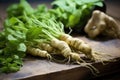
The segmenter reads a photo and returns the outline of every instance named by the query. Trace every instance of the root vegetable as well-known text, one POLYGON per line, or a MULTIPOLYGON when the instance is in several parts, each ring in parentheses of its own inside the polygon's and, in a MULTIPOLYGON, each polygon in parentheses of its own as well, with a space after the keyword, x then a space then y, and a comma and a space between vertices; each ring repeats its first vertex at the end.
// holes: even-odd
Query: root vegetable
POLYGON ((80 59, 80 55, 78 53, 72 52, 71 54, 70 52, 71 58, 72 60, 78 63, 83 62, 87 63, 81 58, 80 59))
POLYGON ((60 50, 61 53, 64 57, 69 59, 69 58, 73 60, 78 61, 78 62, 81 61, 80 55, 76 53, 73 53, 70 48, 68 44, 66 42, 55 39, 51 41, 51 46, 52 46, 60 50))
POLYGON ((55 49, 49 44, 45 43, 41 43, 38 45, 38 49, 39 48, 46 51, 50 53, 54 52, 55 49))
MULTIPOLYGON (((80 39, 71 37, 69 34, 65 34, 64 29, 64 27, 62 23, 58 22, 57 22, 53 19, 47 20, 43 18, 43 20, 41 21, 34 19, 35 24, 37 24, 40 28, 41 26, 42 30, 39 36, 40 38, 40 42, 43 43, 48 43, 53 47, 59 50, 60 51, 59 53, 65 57, 65 58, 80 62, 81 60, 80 55, 78 55, 72 52, 71 48, 69 47, 73 47, 76 51, 76 49, 85 54, 89 59, 94 60, 94 61, 99 60, 99 58, 97 58, 102 54, 98 52, 96 55, 98 56, 96 59, 93 54, 95 53, 92 53, 93 51, 91 47, 89 46, 91 45, 89 45, 82 40, 80 39)), ((101 59, 100 60, 101 62, 101 59)))
MULTIPOLYGON (((39 35, 40 39, 44 39, 40 41, 43 41, 40 43, 48 43, 53 47, 59 50, 61 52, 58 52, 66 58, 69 59, 69 58, 73 60, 79 60, 77 59, 75 58, 77 57, 74 57, 72 52, 71 49, 68 44, 64 41, 59 40, 60 35, 64 33, 65 33, 63 29, 64 29, 64 27, 62 23, 58 22, 57 22, 53 19, 51 19, 47 21, 43 19, 41 23, 40 21, 35 19, 34 22, 42 28, 41 34, 39 35)), ((80 56, 78 55, 77 56, 78 59, 78 56, 80 61, 80 56)))
POLYGON ((37 48, 28 47, 27 52, 28 53, 34 56, 38 56, 50 59, 52 59, 51 55, 46 51, 45 50, 41 50, 37 48))
POLYGON ((89 46, 91 45, 89 45, 82 40, 77 38, 73 38, 73 37, 67 34, 62 34, 64 35, 61 35, 60 39, 68 43, 68 45, 69 45, 75 49, 76 49, 81 52, 85 54, 89 59, 96 61, 101 61, 99 62, 107 61, 111 61, 109 59, 104 57, 104 56, 109 57, 110 57, 110 55, 104 54, 100 52, 95 51, 89 46))
POLYGON ((51 44, 50 42, 51 46, 52 46, 60 50, 64 57, 69 57, 71 52, 71 50, 67 43, 63 41, 60 41, 56 39, 51 40, 51 44))
POLYGON ((38 46, 39 49, 44 50, 48 52, 52 55, 60 55, 60 50, 57 49, 51 46, 50 44, 46 43, 39 43, 38 46))
POLYGON ((82 40, 77 38, 73 38, 73 37, 67 34, 63 34, 62 36, 61 34, 60 40, 62 40, 66 42, 72 47, 75 49, 76 49, 82 52, 88 56, 90 58, 92 58, 91 51, 92 50, 90 46, 82 40))
POLYGON ((90 38, 94 38, 99 35, 102 34, 100 35, 105 35, 112 38, 120 38, 120 28, 118 24, 115 20, 115 19, 110 16, 109 16, 106 14, 98 10, 95 10, 93 13, 91 18, 88 22, 84 29, 86 33, 87 33, 90 38))

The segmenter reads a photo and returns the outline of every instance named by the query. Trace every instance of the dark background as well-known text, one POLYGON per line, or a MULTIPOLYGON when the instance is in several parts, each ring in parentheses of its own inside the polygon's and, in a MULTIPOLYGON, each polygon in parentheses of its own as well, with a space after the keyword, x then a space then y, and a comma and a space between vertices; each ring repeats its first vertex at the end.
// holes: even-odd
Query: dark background
MULTIPOLYGON (((107 12, 111 14, 112 13, 114 12, 115 16, 116 17, 120 17, 119 15, 120 13, 120 8, 119 10, 120 4, 120 0, 104 0, 107 6, 107 12)), ((21 0, 0 0, 0 9, 6 9, 7 6, 14 3, 17 3, 21 0), (6 6, 6 7, 5 8, 5 6, 6 6)), ((35 8, 37 4, 44 3, 46 4, 47 2, 48 6, 49 6, 48 2, 49 3, 53 1, 55 0, 26 0, 30 3, 32 3, 32 4, 35 8), (34 4, 35 4, 35 5, 34 6, 34 4)))
MULTIPOLYGON (((0 2, 4 3, 15 2, 19 2, 19 0, 0 0, 0 2)), ((54 1, 52 0, 26 0, 29 2, 37 2, 35 1, 39 2, 43 2, 41 1, 47 2, 54 1)))
MULTIPOLYGON (((120 6, 120 0, 104 0, 107 7, 107 14, 115 18, 119 21, 120 21, 120 8, 119 10, 120 6)), ((20 1, 18 0, 0 0, 0 29, 3 27, 2 24, 6 16, 6 10, 8 6, 14 3, 18 3, 20 1)), ((35 7, 39 4, 46 4, 49 8, 50 6, 50 2, 54 1, 52 0, 26 0, 30 3, 31 3, 32 6, 35 7)))

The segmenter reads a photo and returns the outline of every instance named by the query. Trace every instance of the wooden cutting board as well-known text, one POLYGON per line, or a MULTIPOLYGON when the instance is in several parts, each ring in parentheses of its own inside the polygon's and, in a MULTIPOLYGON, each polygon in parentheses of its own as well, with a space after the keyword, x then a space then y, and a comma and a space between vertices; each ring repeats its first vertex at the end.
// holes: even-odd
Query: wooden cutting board
MULTIPOLYGON (((118 59, 117 61, 108 63, 104 65, 101 63, 92 63, 94 67, 95 67, 101 72, 96 76, 92 75, 91 71, 87 68, 80 66, 82 65, 68 64, 62 64, 48 61, 48 60, 32 57, 28 57, 30 58, 26 58, 23 66, 20 71, 19 71, 15 73, 4 74, 0 74, 0 80, 13 80, 17 79, 28 80, 59 80, 82 80, 100 76, 105 75, 116 72, 120 71, 120 60, 118 59)), ((110 54, 114 57, 112 58, 119 58, 120 56, 120 40, 118 39, 101 40, 91 40, 87 38, 84 36, 81 37, 77 36, 79 38, 87 42, 94 50, 106 53, 106 54, 110 54)))

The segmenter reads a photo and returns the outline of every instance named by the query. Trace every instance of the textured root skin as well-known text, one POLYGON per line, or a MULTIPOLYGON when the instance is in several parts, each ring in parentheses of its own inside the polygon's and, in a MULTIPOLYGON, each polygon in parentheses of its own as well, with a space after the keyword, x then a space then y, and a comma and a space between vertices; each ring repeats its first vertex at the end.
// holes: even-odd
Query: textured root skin
POLYGON ((50 44, 52 44, 50 45, 60 50, 64 57, 66 57, 70 56, 71 50, 67 44, 66 42, 57 40, 58 39, 53 39, 50 44))
POLYGON ((50 53, 51 54, 55 55, 59 55, 60 54, 60 50, 57 49, 51 46, 50 44, 46 43, 42 43, 38 45, 38 48, 42 50, 44 50, 50 53))
POLYGON ((99 35, 101 35, 99 34, 103 35, 113 38, 120 38, 120 28, 116 21, 115 22, 115 18, 114 20, 111 16, 109 16, 106 14, 98 10, 95 10, 92 15, 92 16, 89 20, 84 29, 86 33, 87 33, 90 38, 94 38, 99 35))
POLYGON ((38 45, 39 48, 46 51, 50 53, 54 52, 55 49, 49 44, 45 43, 42 43, 38 45))
POLYGON ((51 58, 51 56, 47 51, 41 50, 37 48, 28 47, 27 52, 30 54, 34 56, 38 56, 46 58, 51 58))
MULTIPOLYGON (((60 50, 64 57, 69 58, 76 62, 77 64, 81 64, 80 61, 85 62, 83 63, 87 63, 85 61, 81 59, 79 54, 71 52, 71 51, 67 43, 63 41, 61 41, 54 39, 56 40, 52 40, 51 43, 52 46, 60 50)), ((94 72, 93 71, 93 70, 97 72, 98 72, 96 68, 93 66, 89 64, 89 65, 93 67, 88 67, 90 66, 86 67, 89 68, 93 73, 94 74, 96 73, 94 72)))
POLYGON ((73 37, 67 34, 62 34, 64 35, 61 35, 60 39, 63 40, 69 44, 70 46, 75 48, 76 49, 77 49, 82 52, 89 58, 92 60, 97 61, 110 61, 102 57, 105 56, 111 56, 109 55, 100 53, 100 52, 93 51, 92 49, 88 44, 81 40, 77 38, 73 38, 73 37))
POLYGON ((83 61, 80 57, 80 55, 74 52, 73 54, 73 52, 69 54, 72 54, 70 56, 72 59, 73 60, 77 61, 75 62, 79 61, 83 61))
POLYGON ((91 52, 92 50, 90 46, 82 40, 77 38, 73 38, 73 37, 67 34, 63 34, 62 36, 61 34, 60 40, 62 40, 66 42, 67 43, 69 43, 67 44, 74 48, 82 52, 88 56, 86 57, 92 58, 91 52))
POLYGON ((104 35, 108 34, 106 35, 111 36, 114 38, 120 38, 120 28, 117 22, 111 17, 107 15, 105 16, 106 18, 105 19, 107 26, 105 30, 104 31, 103 35, 104 35))
POLYGON ((70 48, 66 42, 55 39, 51 41, 51 46, 52 46, 60 50, 61 53, 64 57, 69 58, 69 57, 73 60, 78 61, 82 60, 81 59, 79 55, 80 54, 74 53, 72 52, 70 48))
POLYGON ((101 14, 100 13, 95 11, 94 11, 92 15, 91 20, 90 18, 84 29, 86 33, 87 33, 90 38, 93 38, 100 34, 105 28, 106 24, 103 17, 104 17, 103 12, 100 17, 97 16, 101 14))

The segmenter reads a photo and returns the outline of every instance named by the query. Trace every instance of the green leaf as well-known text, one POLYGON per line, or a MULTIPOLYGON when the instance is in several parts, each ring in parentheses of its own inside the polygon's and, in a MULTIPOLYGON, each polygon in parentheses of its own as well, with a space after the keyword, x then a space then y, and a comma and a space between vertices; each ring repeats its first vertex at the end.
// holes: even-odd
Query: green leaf
POLYGON ((9 34, 7 38, 9 41, 14 40, 18 40, 16 38, 9 34))
POLYGON ((83 1, 81 0, 74 0, 74 2, 78 5, 82 5, 83 3, 83 1))
POLYGON ((78 24, 80 20, 81 15, 81 11, 80 10, 76 10, 73 14, 69 16, 69 20, 67 26, 68 27, 74 27, 74 25, 78 24))
POLYGON ((72 0, 57 0, 53 2, 52 5, 58 6, 60 8, 66 11, 71 13, 75 10, 76 6, 75 2, 74 4, 72 0))
POLYGON ((15 16, 21 15, 19 14, 22 13, 18 10, 17 10, 19 5, 17 4, 14 4, 10 5, 7 9, 7 11, 8 17, 15 16))
POLYGON ((20 51, 25 52, 26 50, 27 49, 25 44, 24 43, 20 43, 18 46, 17 50, 20 51))
POLYGON ((81 0, 82 2, 87 3, 96 2, 101 0, 81 0))
POLYGON ((9 19, 10 24, 13 25, 19 22, 19 20, 17 18, 13 17, 9 19))
POLYGON ((19 56, 18 55, 14 55, 15 60, 16 59, 19 59, 19 56))
POLYGON ((25 0, 20 0, 19 8, 22 8, 24 13, 24 11, 28 14, 32 14, 34 11, 30 4, 25 0))
POLYGON ((7 58, 6 61, 8 63, 12 61, 14 59, 11 58, 7 58))
POLYGON ((42 29, 39 27, 33 27, 29 29, 26 35, 27 40, 30 41, 34 40, 35 39, 39 38, 39 36, 41 32, 42 29))
POLYGON ((42 4, 41 4, 36 7, 38 8, 34 10, 36 10, 35 13, 38 13, 36 12, 41 13, 39 12, 43 13, 41 12, 47 12, 47 10, 48 10, 46 5, 42 4))
POLYGON ((103 7, 103 3, 102 2, 99 2, 95 3, 96 6, 103 7))
POLYGON ((10 40, 10 38, 16 40, 14 39, 18 40, 16 39, 20 40, 24 40, 26 38, 25 34, 26 36, 26 30, 25 32, 24 28, 21 27, 20 29, 20 26, 14 26, 14 29, 8 28, 7 27, 5 33, 6 31, 6 37, 8 35, 7 39, 10 40))

